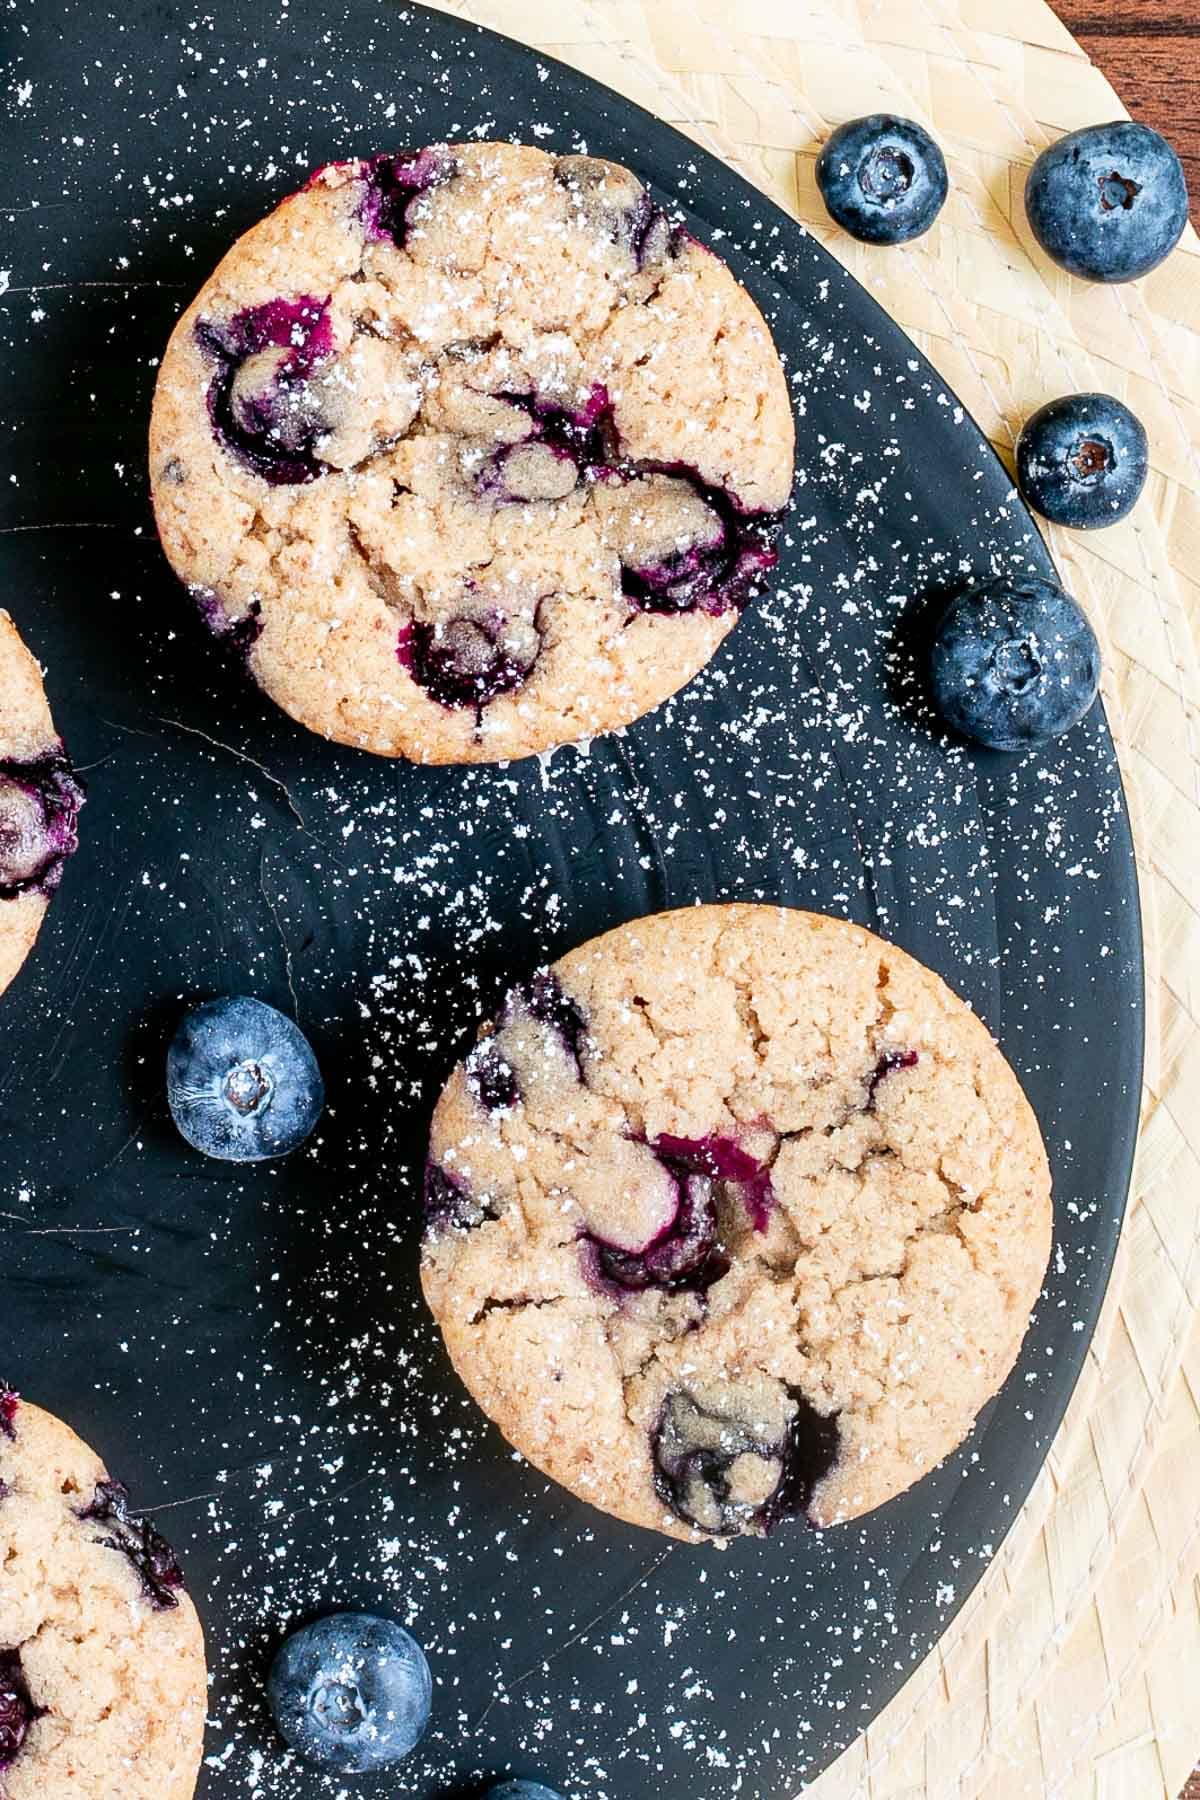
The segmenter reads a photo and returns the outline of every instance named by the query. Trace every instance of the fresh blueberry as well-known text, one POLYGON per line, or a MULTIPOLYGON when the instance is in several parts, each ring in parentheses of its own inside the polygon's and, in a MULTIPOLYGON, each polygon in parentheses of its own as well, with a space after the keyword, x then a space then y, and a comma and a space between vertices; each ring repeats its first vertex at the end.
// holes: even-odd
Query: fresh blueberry
POLYGON ((1024 425, 1016 449, 1018 483, 1026 501, 1052 522, 1075 529, 1098 528, 1122 520, 1133 508, 1145 483, 1150 465, 1147 432, 1127 406, 1106 394, 1084 393, 1060 398, 1042 407, 1024 425))
POLYGON ((33 1701, 24 1672, 19 1650, 0 1648, 0 1771, 10 1767, 15 1761, 23 1745, 31 1724, 45 1715, 46 1710, 33 1701))
POLYGON ((906 242, 928 231, 940 211, 948 192, 947 168, 940 147, 918 123, 892 115, 876 114, 850 121, 837 129, 825 144, 816 164, 816 179, 831 217, 855 238, 865 242, 884 245, 906 242))
POLYGON ((158 1610, 168 1610, 178 1606, 176 1590, 183 1586, 183 1576, 172 1548, 150 1522, 130 1510, 128 1492, 122 1483, 106 1480, 97 1484, 92 1502, 77 1515, 82 1521, 99 1523, 110 1527, 111 1535, 94 1541, 125 1556, 139 1576, 147 1595, 158 1610))
POLYGON ((509 1779, 489 1787, 485 1790, 482 1800, 562 1800, 562 1795, 538 1782, 519 1779, 509 1779))
POLYGON ((1188 197, 1182 165, 1172 146, 1159 134, 1141 123, 1118 121, 1070 132, 1041 153, 1030 172, 1025 195, 1026 213, 1033 232, 1048 256, 1071 273, 1096 282, 1123 282, 1138 279, 1159 265, 1177 244, 1188 218, 1188 197))
POLYGON ((238 1162, 259 1161, 285 1155, 303 1143, 314 1129, 324 1104, 324 1084, 310 1046, 296 1025, 272 1007, 251 997, 235 996, 204 1003, 186 1014, 169 1049, 167 1060, 167 1098, 176 1126, 191 1145, 211 1157, 238 1162))
POLYGON ((988 747, 1005 751, 1044 747, 1072 727, 1093 705, 1100 681, 1100 650, 1090 624, 1074 599, 1054 582, 1036 577, 1000 578, 964 594, 950 604, 938 628, 931 659, 931 684, 937 708, 954 729, 988 747))
POLYGON ((428 1662, 420 1645, 406 1630, 390 1619, 357 1613, 338 1613, 297 1630, 278 1650, 268 1677, 267 1698, 278 1729, 287 1742, 308 1761, 344 1773, 365 1773, 399 1761, 410 1753, 427 1731, 432 1705, 432 1682, 428 1662))
POLYGON ((66 860, 78 847, 77 820, 85 796, 61 748, 29 761, 0 760, 0 900, 33 890, 48 896, 58 887, 66 860))

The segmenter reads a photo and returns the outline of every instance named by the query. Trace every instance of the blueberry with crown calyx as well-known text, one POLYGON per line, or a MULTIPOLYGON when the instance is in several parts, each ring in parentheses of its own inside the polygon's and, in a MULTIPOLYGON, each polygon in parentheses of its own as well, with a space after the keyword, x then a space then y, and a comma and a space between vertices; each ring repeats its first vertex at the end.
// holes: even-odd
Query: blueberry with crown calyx
POLYGON ((831 134, 815 165, 817 183, 830 216, 857 240, 886 246, 906 242, 930 229, 948 194, 948 175, 942 151, 930 135, 916 122, 888 114, 875 114, 847 122, 831 134))
POLYGON ((932 651, 930 670, 934 701, 950 726, 987 747, 1008 751, 1044 747, 1072 727, 1088 712, 1097 695, 1100 672, 1100 650, 1091 627, 1076 601, 1053 581, 1035 577, 998 578, 962 595, 950 604, 939 625, 932 651))
POLYGON ((432 1705, 432 1677, 422 1646, 405 1630, 391 1619, 357 1613, 339 1613, 318 1620, 287 1637, 276 1656, 268 1677, 267 1698, 280 1735, 309 1762, 343 1773, 366 1773, 399 1761, 411 1752, 427 1731, 432 1705))
POLYGON ((1052 522, 1073 529, 1090 529, 1118 522, 1129 514, 1141 494, 1149 471, 1149 447, 1146 431, 1132 411, 1112 396, 1085 392, 1057 399, 1040 408, 1024 425, 1016 446, 1018 484, 1025 501, 1052 522))
POLYGON ((297 1026, 273 1007, 250 997, 234 996, 205 1003, 186 1014, 169 1049, 167 1060, 167 1095, 173 1119, 186 1140, 209 1157, 238 1162, 260 1161, 288 1154, 310 1137, 324 1105, 324 1084, 311 1047, 297 1026))
POLYGON ((1135 280, 1157 267, 1176 245, 1188 220, 1188 196, 1182 165, 1171 145, 1150 127, 1129 121, 1117 121, 1071 132, 1044 150, 1031 169, 1025 193, 1026 214, 1035 236, 1050 258, 1073 274, 1092 281, 1110 283, 1135 280))

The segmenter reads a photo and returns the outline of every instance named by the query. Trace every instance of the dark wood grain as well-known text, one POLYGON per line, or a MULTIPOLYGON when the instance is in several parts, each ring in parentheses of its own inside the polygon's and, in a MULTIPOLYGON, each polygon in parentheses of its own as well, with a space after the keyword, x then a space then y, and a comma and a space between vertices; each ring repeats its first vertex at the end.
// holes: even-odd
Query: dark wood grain
POLYGON ((1095 62, 1103 69, 1133 116, 1163 132, 1175 146, 1184 164, 1191 198, 1193 222, 1200 226, 1200 10, 1193 0, 1051 0, 1056 11, 1095 62))

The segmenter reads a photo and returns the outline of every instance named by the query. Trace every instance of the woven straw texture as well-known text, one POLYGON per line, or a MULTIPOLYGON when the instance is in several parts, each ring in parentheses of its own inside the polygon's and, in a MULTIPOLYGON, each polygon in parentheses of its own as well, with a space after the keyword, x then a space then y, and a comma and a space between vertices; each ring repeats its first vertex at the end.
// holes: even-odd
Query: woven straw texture
POLYGON ((1022 210, 1024 176, 1039 150, 1062 131, 1125 114, 1112 89, 1041 0, 642 0, 442 0, 443 10, 521 39, 618 89, 735 166, 814 231, 913 336, 1009 462, 1018 426, 1044 400, 1072 390, 1104 389, 1130 403, 1150 431, 1154 469, 1132 519, 1098 534, 1050 534, 1064 579, 1088 609, 1106 652, 1105 699, 1125 774, 1138 848, 1147 944, 1148 1044, 1140 1146, 1122 1250, 1086 1373, 1035 1489, 982 1582, 943 1639, 865 1736, 807 1790, 811 1800, 1175 1799, 1200 1749, 1194 1678, 1200 1663, 1200 1524, 1195 1447, 1200 1438, 1200 1033, 1200 782, 1198 776, 1200 577, 1200 244, 1192 231, 1165 266, 1138 285, 1098 290, 1062 275, 1033 244, 1022 210), (884 108, 923 120, 946 150, 952 194, 934 231, 910 248, 870 250, 833 231, 814 188, 819 145, 839 121, 884 108))

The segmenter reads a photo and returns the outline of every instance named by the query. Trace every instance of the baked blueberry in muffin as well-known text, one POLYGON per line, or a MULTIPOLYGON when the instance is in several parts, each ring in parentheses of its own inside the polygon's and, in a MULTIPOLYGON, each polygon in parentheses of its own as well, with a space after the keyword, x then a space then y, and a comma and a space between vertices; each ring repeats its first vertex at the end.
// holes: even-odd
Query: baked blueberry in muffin
POLYGON ((706 663, 774 569, 779 521, 791 488, 794 431, 784 375, 763 319, 723 262, 671 219, 630 171, 600 159, 470 143, 329 166, 235 245, 178 323, 160 370, 151 435, 151 481, 163 547, 213 630, 236 646, 267 693, 314 731, 381 753, 438 763, 517 758, 630 722, 675 691, 706 663))
POLYGON ((61 882, 65 863, 78 846, 77 821, 84 794, 51 717, 38 665, 23 644, 8 613, 0 609, 0 994, 14 977, 32 947, 51 897, 61 882))

